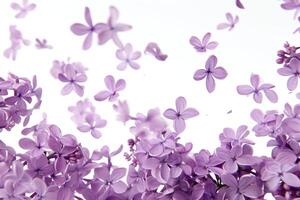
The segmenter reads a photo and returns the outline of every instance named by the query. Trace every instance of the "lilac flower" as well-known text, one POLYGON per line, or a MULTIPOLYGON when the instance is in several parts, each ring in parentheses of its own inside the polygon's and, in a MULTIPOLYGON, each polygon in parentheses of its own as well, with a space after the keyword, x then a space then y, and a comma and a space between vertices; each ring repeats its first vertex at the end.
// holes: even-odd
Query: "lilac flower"
POLYGON ((100 25, 99 23, 98 41, 100 45, 105 44, 108 40, 112 39, 117 46, 121 48, 122 47, 123 47, 122 43, 119 38, 118 36, 118 32, 121 32, 130 30, 132 28, 130 25, 119 23, 117 21, 119 17, 119 13, 117 9, 115 7, 111 6, 110 9, 110 15, 108 19, 106 24, 101 23, 100 25))
POLYGON ((250 78, 250 81, 252 86, 246 85, 241 85, 237 86, 237 92, 241 95, 249 95, 253 93, 253 98, 256 103, 261 103, 263 98, 261 90, 262 91, 263 91, 268 99, 273 103, 275 103, 278 101, 278 97, 275 91, 273 90, 272 90, 275 86, 267 83, 260 85, 260 79, 259 75, 255 74, 252 74, 250 78))
POLYGON ((36 38, 36 44, 35 45, 37 49, 52 49, 52 46, 47 44, 47 40, 45 39, 39 40, 41 39, 36 38))
POLYGON ((226 175, 222 175, 221 179, 228 187, 226 190, 226 196, 227 196, 229 200, 235 200, 240 199, 240 200, 249 198, 252 199, 259 199, 257 198, 263 195, 262 185, 258 182, 258 181, 256 177, 251 175, 245 175, 241 177, 240 177, 238 181, 233 175, 229 174, 224 174, 226 175))
POLYGON ((79 36, 86 35, 87 33, 87 35, 84 41, 82 48, 85 50, 89 49, 91 47, 93 39, 93 33, 99 33, 103 25, 100 23, 98 23, 94 25, 93 24, 90 12, 90 10, 87 6, 85 9, 85 20, 88 25, 87 26, 83 24, 77 23, 73 24, 71 27, 71 31, 75 34, 79 36))
POLYGON ((65 71, 66 69, 65 74, 60 73, 58 76, 59 80, 67 83, 63 88, 61 91, 62 96, 63 95, 66 95, 73 91, 74 90, 78 96, 83 96, 84 92, 84 86, 79 85, 78 83, 84 82, 87 80, 87 76, 85 74, 77 73, 75 69, 74 69, 72 65, 67 65, 65 71))
POLYGON ((36 4, 32 3, 28 3, 28 0, 22 0, 22 5, 19 4, 14 2, 15 3, 11 3, 11 8, 19 12, 14 16, 17 18, 23 18, 27 16, 28 12, 34 10, 36 8, 36 4))
POLYGON ((280 181, 282 181, 286 183, 286 184, 290 186, 299 188, 300 186, 300 180, 298 176, 293 173, 295 171, 296 165, 294 164, 297 158, 295 155, 289 152, 283 152, 279 153, 274 161, 267 162, 265 167, 262 170, 261 175, 262 175, 261 179, 266 182, 267 187, 272 191, 274 191, 279 187, 280 181))
POLYGON ((97 139, 101 137, 102 133, 98 130, 96 129, 102 128, 106 126, 107 122, 106 120, 101 119, 99 115, 90 113, 91 114, 86 115, 86 119, 85 117, 86 124, 79 125, 77 128, 79 131, 84 132, 91 132, 92 136, 97 139))
POLYGON ((102 186, 100 190, 100 196, 98 197, 104 197, 112 190, 118 194, 120 194, 126 191, 127 187, 125 183, 119 179, 123 178, 126 174, 126 169, 124 168, 119 168, 113 169, 111 173, 110 174, 110 170, 105 166, 104 167, 98 168, 95 169, 95 178, 97 178, 102 186))
POLYGON ((164 61, 167 59, 168 55, 162 53, 160 48, 159 47, 157 43, 151 42, 146 46, 144 53, 146 54, 150 54, 154 56, 157 60, 164 61))
POLYGON ((128 65, 134 69, 139 69, 140 67, 140 65, 134 61, 138 59, 141 57, 141 53, 138 51, 133 51, 132 45, 129 43, 128 43, 123 47, 121 48, 116 51, 116 57, 120 60, 122 61, 117 67, 118 70, 125 70, 127 66, 128 65))
POLYGON ((228 31, 231 31, 239 21, 239 17, 237 16, 234 18, 231 13, 226 13, 226 17, 228 21, 228 23, 220 23, 217 27, 218 30, 220 30, 224 29, 229 28, 228 31))
POLYGON ((84 99, 86 100, 81 101, 83 100, 78 101, 75 106, 71 106, 67 109, 74 114, 73 115, 72 118, 71 116, 72 121, 78 125, 84 123, 85 121, 85 119, 88 114, 95 113, 96 110, 94 106, 90 101, 89 99, 84 99))
POLYGON ((244 7, 240 0, 236 0, 236 6, 241 9, 244 9, 244 7))
POLYGON ((26 102, 30 103, 32 102, 32 98, 30 97, 29 90, 29 86, 27 85, 20 85, 15 91, 16 96, 9 97, 5 99, 5 103, 7 103, 9 105, 15 105, 21 108, 26 108, 26 102))
POLYGON ((54 168, 53 163, 49 164, 49 162, 47 158, 44 154, 42 154, 38 157, 35 157, 30 159, 27 161, 28 165, 28 170, 25 171, 32 177, 40 177, 49 175, 53 173, 54 172, 54 168))
POLYGON ((249 144, 253 145, 254 143, 254 142, 245 138, 249 135, 249 131, 247 129, 248 127, 244 125, 240 126, 239 126, 236 132, 233 129, 229 128, 225 128, 223 129, 223 133, 219 136, 221 143, 226 144, 230 144, 231 147, 233 147, 237 145, 241 146, 243 144, 249 144))
POLYGON ((290 59, 295 58, 300 59, 300 53, 297 52, 298 49, 300 49, 300 47, 291 46, 287 41, 284 45, 284 50, 279 50, 277 53, 277 54, 279 58, 275 61, 279 64, 284 64, 285 67, 289 65, 287 64, 292 60, 290 59))
POLYGON ((221 79, 221 80, 226 78, 227 77, 227 73, 225 69, 222 67, 216 67, 217 63, 217 57, 213 55, 207 59, 205 66, 205 69, 200 69, 196 71, 193 78, 197 81, 206 78, 206 87, 208 92, 210 93, 214 91, 215 89, 215 82, 214 78, 221 79))
POLYGON ((15 27, 17 26, 10 26, 9 31, 10 29, 10 36, 11 46, 7 49, 4 51, 3 55, 7 58, 13 57, 12 58, 12 60, 15 60, 16 58, 17 52, 21 47, 22 44, 26 45, 26 46, 30 44, 30 41, 23 38, 21 31, 20 31, 15 27))
POLYGON ((233 173, 237 172, 238 168, 239 165, 244 166, 251 166, 259 162, 259 159, 255 157, 250 154, 245 154, 243 151, 245 150, 241 147, 239 146, 235 146, 230 150, 222 148, 217 148, 216 153, 216 154, 218 157, 220 159, 224 161, 223 168, 229 173, 233 173))
POLYGON ((285 67, 281 67, 283 68, 278 69, 278 73, 283 76, 290 76, 290 77, 287 82, 287 88, 291 91, 295 90, 297 88, 298 84, 298 79, 300 76, 300 60, 299 60, 296 58, 292 58, 288 65, 285 67))
POLYGON ((119 96, 118 92, 124 90, 126 86, 126 83, 124 79, 120 79, 115 82, 115 80, 113 76, 109 75, 105 77, 104 81, 108 90, 101 91, 94 96, 95 100, 100 101, 102 101, 108 98, 109 101, 115 101, 118 97, 119 96))
POLYGON ((37 135, 37 137, 33 140, 29 138, 23 138, 19 140, 19 146, 24 149, 28 150, 29 155, 33 156, 31 157, 36 157, 41 155, 44 153, 45 149, 46 146, 47 148, 47 144, 46 137, 45 133, 40 133, 42 134, 37 135))
POLYGON ((176 100, 176 112, 175 110, 170 108, 166 110, 163 114, 166 118, 173 120, 174 120, 173 126, 175 131, 178 133, 179 133, 183 132, 186 126, 185 124, 185 120, 196 116, 200 114, 199 113, 196 109, 192 108, 186 108, 186 99, 183 97, 178 97, 176 100))
POLYGON ((211 33, 209 32, 203 36, 202 41, 198 38, 196 36, 192 36, 190 39, 190 44, 197 50, 195 51, 202 52, 206 52, 207 50, 211 50, 215 49, 218 45, 218 42, 214 41, 209 42, 209 41, 211 37, 211 33))

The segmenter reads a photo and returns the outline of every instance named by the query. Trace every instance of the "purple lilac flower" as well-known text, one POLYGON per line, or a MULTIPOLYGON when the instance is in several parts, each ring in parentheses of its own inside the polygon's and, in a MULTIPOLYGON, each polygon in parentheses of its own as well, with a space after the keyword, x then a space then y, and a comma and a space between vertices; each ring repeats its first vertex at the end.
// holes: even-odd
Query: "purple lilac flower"
POLYGON ((77 71, 74 65, 68 64, 64 67, 64 72, 58 74, 58 79, 63 82, 68 83, 62 88, 61 93, 62 95, 66 95, 73 91, 74 90, 78 96, 83 96, 84 92, 84 86, 78 84, 84 82, 87 80, 87 77, 85 73, 80 73, 82 72, 77 71))
POLYGON ((75 23, 71 26, 71 30, 74 34, 79 36, 86 35, 87 35, 84 41, 82 48, 85 50, 89 49, 91 47, 93 40, 93 33, 94 33, 98 34, 104 24, 100 24, 102 23, 93 24, 90 12, 90 10, 87 6, 85 9, 85 20, 87 24, 88 25, 86 25, 79 23, 75 23))
POLYGON ((45 149, 47 146, 47 136, 44 134, 46 133, 41 133, 35 137, 34 140, 33 140, 29 138, 23 138, 19 140, 19 146, 24 149, 25 149, 29 151, 27 153, 33 157, 37 157, 43 154, 45 149))
POLYGON ((175 131, 178 133, 179 133, 183 132, 186 126, 185 124, 185 120, 196 116, 200 114, 199 113, 195 108, 186 108, 186 99, 183 97, 178 97, 176 100, 176 110, 170 108, 166 110, 163 114, 166 118, 173 120, 174 120, 173 126, 175 131))
POLYGON ((169 56, 163 53, 162 52, 157 43, 151 42, 146 46, 144 53, 146 54, 150 54, 154 56, 157 60, 161 61, 165 61, 167 58, 169 56))
POLYGON ((107 122, 106 120, 101 119, 99 115, 93 113, 89 113, 91 114, 86 115, 85 122, 77 127, 78 130, 82 132, 91 132, 91 133, 93 137, 98 139, 99 138, 103 135, 102 134, 98 129, 106 126, 107 122))
POLYGON ((118 104, 114 104, 113 107, 116 112, 118 112, 118 114, 117 119, 125 124, 127 121, 131 119, 129 111, 129 107, 126 101, 118 101, 118 104))
POLYGON ((220 30, 228 28, 228 31, 231 31, 239 21, 239 17, 237 16, 236 15, 235 19, 231 13, 226 13, 226 20, 227 18, 228 22, 218 24, 217 29, 220 30))
POLYGON ((10 36, 11 46, 7 49, 5 50, 3 54, 6 58, 10 58, 11 56, 12 60, 14 60, 16 59, 17 51, 21 48, 22 44, 28 46, 30 43, 30 41, 23 38, 21 31, 19 31, 16 27, 16 26, 11 25, 9 29, 10 31, 10 36))
POLYGON ((237 145, 241 146, 242 144, 246 144, 253 145, 254 143, 254 142, 246 138, 250 133, 247 129, 248 129, 248 127, 244 125, 242 125, 238 127, 236 132, 231 128, 224 128, 222 134, 220 134, 219 138, 221 142, 221 143, 226 145, 229 144, 231 148, 232 147, 237 145))
POLYGON ((106 99, 108 99, 110 101, 115 101, 118 97, 119 96, 118 92, 124 90, 126 86, 126 83, 124 79, 120 79, 115 82, 115 80, 113 76, 109 75, 105 77, 104 81, 108 90, 105 90, 101 91, 94 96, 95 100, 99 101, 103 101, 106 99))
POLYGON ((47 44, 47 40, 46 39, 42 39, 42 40, 38 38, 36 38, 36 44, 35 45, 37 49, 52 49, 53 47, 51 45, 47 44))
POLYGON ((249 95, 253 93, 253 98, 256 103, 261 103, 263 98, 262 93, 263 91, 266 96, 272 103, 276 103, 278 100, 278 96, 274 90, 272 90, 275 86, 271 84, 267 83, 261 84, 260 86, 260 79, 259 75, 255 74, 252 74, 250 78, 251 86, 247 85, 241 85, 237 86, 237 92, 241 95, 249 95))
POLYGON ((132 27, 129 25, 121 23, 118 23, 117 21, 119 17, 119 12, 115 7, 111 6, 110 9, 110 15, 108 19, 106 24, 102 23, 99 24, 98 41, 98 42, 100 45, 104 44, 111 39, 112 39, 117 46, 121 48, 123 47, 123 45, 118 36, 118 32, 121 32, 130 30, 132 27))
POLYGON ((11 8, 19 12, 14 16, 17 18, 23 18, 27 16, 28 12, 29 12, 35 9, 36 8, 36 4, 32 3, 29 3, 28 0, 22 0, 22 5, 19 4, 14 2, 15 3, 11 3, 11 8))
POLYGON ((300 186, 300 180, 298 176, 293 173, 296 169, 296 165, 294 164, 297 158, 295 155, 289 152, 283 152, 279 154, 278 154, 276 158, 276 159, 266 163, 266 166, 263 168, 261 173, 262 175, 261 179, 266 182, 267 187, 272 191, 274 191, 278 188, 281 181, 285 183, 290 186, 299 188, 300 186))
POLYGON ((197 50, 195 51, 202 52, 206 52, 207 50, 211 50, 215 49, 218 45, 218 42, 214 41, 209 41, 211 37, 211 33, 209 32, 203 36, 202 41, 198 38, 196 36, 192 36, 190 39, 190 44, 197 50))
POLYGON ((195 72, 193 79, 197 81, 206 78, 206 87, 208 92, 210 93, 214 91, 215 89, 215 82, 214 78, 219 79, 224 79, 227 77, 227 73, 225 69, 222 67, 216 67, 217 65, 217 57, 213 55, 207 59, 205 66, 205 69, 200 69, 195 72))
POLYGON ((279 69, 278 68, 278 73, 283 76, 290 76, 287 82, 287 88, 291 91, 295 90, 297 88, 298 84, 298 79, 300 75, 300 60, 296 58, 292 58, 287 66, 283 67, 279 69))
POLYGON ((263 195, 262 184, 258 181, 256 177, 252 175, 245 175, 241 177, 237 180, 232 174, 226 174, 221 177, 223 183, 229 187, 225 189, 226 191, 226 197, 231 200, 240 199, 246 199, 248 198, 253 199, 257 199, 263 195))
POLYGON ((134 61, 138 59, 141 57, 141 52, 137 51, 133 51, 133 48, 131 44, 129 43, 128 43, 123 47, 122 47, 116 51, 116 57, 120 60, 122 61, 117 67, 118 70, 125 70, 128 64, 131 68, 135 69, 139 69, 140 67, 140 65, 134 61))
POLYGON ((300 53, 297 52, 298 49, 300 49, 300 47, 291 46, 287 41, 284 45, 284 50, 279 50, 277 53, 277 54, 279 58, 275 61, 279 64, 284 64, 284 66, 288 66, 286 65, 292 60, 290 59, 295 58, 300 59, 300 53))

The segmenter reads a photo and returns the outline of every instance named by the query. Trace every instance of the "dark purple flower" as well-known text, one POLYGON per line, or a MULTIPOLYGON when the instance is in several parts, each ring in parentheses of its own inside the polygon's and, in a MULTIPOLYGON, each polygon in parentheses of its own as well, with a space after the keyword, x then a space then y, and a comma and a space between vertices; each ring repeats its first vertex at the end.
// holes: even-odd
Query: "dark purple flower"
POLYGON ((218 45, 219 44, 215 41, 209 41, 211 37, 211 33, 209 32, 203 36, 202 41, 198 38, 196 36, 192 36, 190 39, 190 44, 197 50, 195 51, 202 52, 206 52, 207 50, 211 50, 215 49, 218 45))
POLYGON ((144 53, 146 54, 150 54, 154 56, 157 60, 164 61, 167 59, 168 55, 165 54, 161 52, 161 50, 158 45, 157 43, 151 42, 146 46, 144 53))
POLYGON ((273 103, 276 103, 278 100, 278 96, 274 90, 272 90, 275 86, 271 84, 266 83, 260 85, 260 79, 259 75, 256 74, 252 74, 250 78, 250 81, 252 86, 246 85, 241 85, 237 86, 237 92, 241 95, 249 95, 253 93, 253 98, 256 103, 261 103, 263 98, 261 90, 262 91, 263 91, 268 99, 273 103))
POLYGON ((226 13, 226 17, 228 21, 227 23, 222 23, 218 24, 217 29, 220 30, 224 29, 229 28, 228 31, 231 31, 239 21, 239 17, 237 16, 234 18, 231 13, 226 13))
POLYGON ((214 78, 219 79, 224 79, 227 77, 227 73, 225 69, 222 67, 216 67, 217 65, 217 57, 213 55, 207 59, 205 66, 205 69, 200 69, 195 72, 194 76, 194 80, 201 80, 205 78, 206 78, 206 87, 208 92, 210 93, 214 91, 215 89, 215 82, 214 78))
POLYGON ((116 57, 120 60, 122 61, 117 67, 118 70, 125 70, 128 64, 131 68, 135 69, 139 69, 140 67, 140 65, 134 61, 138 59, 141 57, 141 52, 137 51, 133 51, 133 48, 131 44, 129 43, 128 43, 123 47, 122 47, 116 51, 116 57))
POLYGON ((82 24, 80 23, 76 23, 71 26, 71 31, 75 34, 79 36, 86 35, 87 33, 87 35, 84 41, 82 48, 85 50, 89 49, 91 47, 93 40, 93 33, 99 33, 103 25, 101 23, 93 24, 90 12, 90 10, 87 6, 85 9, 85 20, 87 24, 87 25, 82 24))
POLYGON ((39 40, 41 39, 36 38, 36 44, 35 45, 37 49, 52 49, 52 46, 48 44, 47 45, 47 40, 45 39, 39 40))
POLYGON ((118 92, 124 90, 126 86, 126 83, 124 79, 120 79, 115 82, 115 80, 113 76, 109 75, 105 77, 104 81, 108 90, 101 91, 94 96, 95 100, 100 101, 102 101, 108 98, 109 101, 115 101, 118 97, 119 96, 118 92))
POLYGON ((176 110, 170 108, 166 110, 163 114, 166 118, 173 120, 174 120, 173 126, 175 131, 178 133, 179 133, 183 132, 186 126, 185 124, 185 120, 196 116, 200 114, 199 113, 196 109, 192 108, 186 108, 186 99, 183 97, 178 97, 176 100, 176 110))
POLYGON ((244 7, 240 0, 236 0, 236 6, 239 8, 244 9, 244 7))

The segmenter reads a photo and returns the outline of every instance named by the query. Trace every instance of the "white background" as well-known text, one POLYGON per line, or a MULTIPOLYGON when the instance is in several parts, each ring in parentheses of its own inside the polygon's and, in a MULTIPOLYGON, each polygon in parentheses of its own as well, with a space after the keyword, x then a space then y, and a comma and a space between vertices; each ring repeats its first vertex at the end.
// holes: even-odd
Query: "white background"
MULTIPOLYGON (((295 95, 298 90, 290 94, 286 87, 287 78, 279 76, 276 71, 280 66, 275 63, 277 50, 281 49, 285 41, 299 45, 299 34, 291 34, 300 25, 293 17, 293 12, 282 10, 280 6, 281 1, 271 0, 243 0, 245 10, 238 9, 235 5, 235 0, 125 0, 84 0, 72 0, 30 1, 37 4, 37 8, 24 19, 14 19, 15 12, 9 7, 12 1, 0 0, 0 53, 10 46, 9 37, 9 25, 16 25, 23 33, 24 38, 32 40, 32 44, 19 50, 16 62, 0 56, 0 75, 5 78, 8 72, 12 72, 20 76, 31 77, 36 73, 39 85, 43 88, 43 103, 40 111, 34 112, 33 117, 30 124, 34 124, 40 120, 43 112, 47 113, 49 122, 59 125, 64 133, 73 133, 84 146, 88 146, 91 150, 98 149, 103 145, 109 145, 113 150, 121 144, 126 146, 127 140, 133 136, 129 131, 130 123, 125 128, 122 123, 115 120, 116 114, 112 108, 112 104, 107 102, 95 102, 92 97, 99 91, 105 89, 103 78, 109 74, 126 79, 127 83, 126 89, 120 93, 120 99, 128 101, 132 114, 139 112, 145 113, 151 108, 159 107, 162 112, 169 107, 175 107, 175 100, 179 95, 187 98, 188 106, 198 108, 200 116, 187 121, 187 129, 181 136, 183 142, 193 141, 195 153, 204 147, 212 151, 219 145, 218 135, 224 127, 236 128, 242 124, 249 125, 251 129, 254 124, 249 115, 253 108, 259 108, 263 110, 274 109, 283 110, 283 106, 287 101, 293 104, 297 102, 295 95), (85 51, 81 49, 84 37, 75 36, 70 30, 70 26, 76 22, 85 24, 84 15, 85 6, 90 7, 94 22, 106 22, 110 5, 116 6, 120 12, 120 21, 132 25, 133 30, 119 34, 122 41, 132 43, 135 50, 143 51, 148 42, 157 42, 163 51, 170 56, 165 62, 161 62, 148 55, 141 58, 138 62, 141 66, 140 70, 136 71, 130 68, 124 71, 118 71, 116 67, 120 61, 115 57, 116 46, 111 42, 99 47, 95 39, 91 50, 85 51), (108 125, 102 130, 103 136, 98 140, 94 139, 90 134, 80 133, 70 119, 71 115, 67 108, 81 99, 74 93, 68 96, 61 96, 60 91, 64 84, 52 77, 49 72, 52 66, 53 60, 67 61, 68 57, 75 62, 81 61, 88 69, 88 80, 85 84, 85 94, 82 99, 87 98, 91 99, 102 117, 108 120, 108 125), (251 97, 239 96, 236 91, 236 86, 240 84, 249 84, 250 73, 259 73, 265 82, 276 84, 275 89, 279 96, 278 104, 272 104, 265 97, 262 104, 256 104, 251 97), (193 80, 193 75, 196 70, 204 67, 205 61, 212 53, 218 57, 218 65, 227 69, 229 75, 224 81, 216 80, 216 90, 210 95, 206 90, 204 81, 197 82, 193 80), (219 42, 218 48, 205 54, 197 53, 189 43, 189 38, 194 35, 200 38, 207 32, 212 32, 212 39, 219 42), (225 12, 230 12, 240 17, 240 21, 231 32, 216 30, 217 23, 225 22, 225 12), (34 38, 46 38, 53 47, 53 50, 37 50, 34 45, 34 38), (232 110, 232 114, 227 114, 228 110, 232 110)), ((10 133, 5 131, 0 134, 0 138, 11 145, 16 145, 20 136, 21 124, 10 133)), ((258 155, 269 154, 263 139, 256 140, 258 148, 254 151, 258 155)), ((121 155, 116 162, 127 165, 121 155)))

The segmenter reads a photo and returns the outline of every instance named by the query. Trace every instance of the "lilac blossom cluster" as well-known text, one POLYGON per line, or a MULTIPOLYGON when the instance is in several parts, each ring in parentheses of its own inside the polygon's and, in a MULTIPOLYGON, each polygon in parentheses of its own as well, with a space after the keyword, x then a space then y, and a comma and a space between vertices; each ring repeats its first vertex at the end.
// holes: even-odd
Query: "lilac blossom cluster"
MULTIPOLYGON (((56 199, 60 200, 73 199, 101 200, 110 199, 116 200, 129 199, 135 200, 144 199, 152 200, 157 199, 173 199, 180 200, 191 199, 195 200, 224 199, 259 199, 263 200, 266 194, 270 193, 278 200, 299 198, 300 178, 300 171, 298 166, 300 147, 299 143, 300 127, 300 105, 291 106, 287 103, 283 112, 273 111, 264 112, 255 108, 251 113, 251 117, 257 124, 251 129, 259 137, 269 137, 270 139, 266 146, 272 147, 272 156, 255 156, 253 152, 254 142, 247 138, 250 133, 246 125, 241 125, 235 130, 231 128, 224 128, 220 136, 220 146, 213 152, 204 149, 192 154, 193 143, 180 144, 180 135, 184 130, 185 119, 199 115, 198 111, 193 108, 186 108, 187 103, 185 97, 178 97, 176 101, 177 111, 168 108, 163 114, 168 118, 174 120, 174 127, 175 131, 168 127, 167 123, 160 113, 159 109, 150 109, 146 115, 139 113, 135 116, 131 116, 127 102, 118 101, 114 107, 118 114, 119 120, 125 123, 134 122, 130 129, 134 137, 128 140, 129 152, 124 154, 129 163, 128 168, 120 167, 113 164, 113 158, 123 150, 122 146, 114 151, 110 151, 109 147, 105 146, 98 150, 91 152, 80 144, 74 135, 68 134, 62 134, 60 128, 52 124, 48 124, 45 117, 39 124, 23 130, 24 138, 20 139, 19 144, 26 152, 18 153, 12 148, 1 142, 0 198, 7 199, 56 199)), ((95 111, 93 107, 87 99, 78 103, 77 107, 70 108, 74 113, 78 113, 82 110, 95 111)), ((76 114, 73 119, 79 119, 76 114)))
POLYGON ((0 131, 3 129, 10 130, 17 124, 21 123, 23 120, 23 124, 25 127, 28 123, 31 115, 34 109, 38 109, 41 105, 42 89, 37 86, 37 80, 35 75, 32 80, 32 81, 28 79, 23 77, 19 77, 13 74, 9 74, 7 79, 0 77, 0 131), (30 107, 30 104, 34 105, 30 107))

